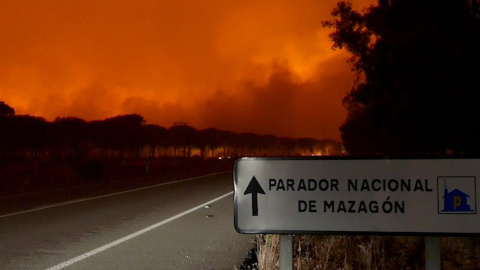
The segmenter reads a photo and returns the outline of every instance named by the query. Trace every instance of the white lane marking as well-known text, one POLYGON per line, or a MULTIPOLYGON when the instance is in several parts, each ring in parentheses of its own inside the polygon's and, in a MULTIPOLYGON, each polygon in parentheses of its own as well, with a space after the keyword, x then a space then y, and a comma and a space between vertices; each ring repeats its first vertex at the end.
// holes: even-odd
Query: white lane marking
POLYGON ((195 207, 178 214, 160 222, 145 228, 141 230, 126 236, 110 243, 90 251, 47 269, 45 270, 59 270, 90 257, 109 249, 129 240, 152 230, 172 221, 204 207, 206 205, 211 204, 217 201, 233 194, 233 191, 209 201, 201 204, 195 207))
POLYGON ((2 218, 22 214, 42 210, 62 206, 92 200, 113 196, 128 193, 156 187, 173 184, 179 183, 205 177, 222 174, 229 171, 223 171, 225 172, 214 173, 195 177, 179 180, 168 182, 153 185, 145 187, 114 193, 93 197, 89 198, 85 198, 58 203, 45 206, 42 206, 27 210, 12 213, 3 215, 0 215, 0 218, 2 218))

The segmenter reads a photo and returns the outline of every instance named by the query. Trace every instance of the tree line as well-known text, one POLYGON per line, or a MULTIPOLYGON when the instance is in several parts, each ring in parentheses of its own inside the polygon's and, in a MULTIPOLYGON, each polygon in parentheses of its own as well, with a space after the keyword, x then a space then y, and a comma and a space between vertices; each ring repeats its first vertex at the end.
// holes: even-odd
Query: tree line
POLYGON ((212 128, 200 130, 181 122, 175 123, 168 128, 152 124, 146 124, 143 117, 136 114, 120 115, 102 120, 88 121, 75 117, 58 117, 53 121, 47 121, 43 118, 27 115, 15 115, 14 109, 0 101, 0 159, 5 160, 20 160, 28 158, 55 160, 98 158, 116 160, 165 157, 199 157, 208 158, 250 156, 281 156, 327 154, 340 154, 340 144, 330 140, 318 140, 310 138, 302 138, 298 139, 268 135, 259 135, 251 133, 238 133, 212 128))

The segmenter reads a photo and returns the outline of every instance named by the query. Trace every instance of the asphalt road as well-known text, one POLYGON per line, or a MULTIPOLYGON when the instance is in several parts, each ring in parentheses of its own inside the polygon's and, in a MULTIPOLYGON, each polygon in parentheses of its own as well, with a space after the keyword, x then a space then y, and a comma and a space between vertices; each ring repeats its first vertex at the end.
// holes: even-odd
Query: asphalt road
POLYGON ((234 269, 234 265, 239 265, 252 247, 253 235, 240 235, 233 228, 233 196, 232 173, 228 172, 174 182, 151 187, 94 198, 88 198, 41 208, 34 210, 0 215, 0 269, 186 269, 234 269))

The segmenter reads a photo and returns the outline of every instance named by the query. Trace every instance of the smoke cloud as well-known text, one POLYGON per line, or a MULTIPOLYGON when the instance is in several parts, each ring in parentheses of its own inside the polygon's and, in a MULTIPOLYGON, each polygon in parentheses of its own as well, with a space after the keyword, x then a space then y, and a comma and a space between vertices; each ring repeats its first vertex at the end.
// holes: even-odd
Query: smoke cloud
MULTIPOLYGON (((29 1, 3 0, 0 5, 0 99, 16 109, 17 114, 30 114, 52 120, 58 116, 74 116, 89 120, 103 119, 121 114, 137 113, 145 117, 147 122, 169 127, 173 122, 183 121, 199 129, 211 127, 239 132, 251 132, 281 136, 339 139, 338 128, 347 115, 341 101, 353 84, 353 76, 346 62, 346 52, 331 50, 332 44, 328 38, 329 29, 322 28, 321 22, 328 19, 337 1, 300 0, 292 1, 226 1, 222 0, 202 1, 161 1, 157 0, 123 1, 100 0, 92 1, 35 0, 29 1)), ((369 1, 353 1, 355 9, 367 6, 369 1)))

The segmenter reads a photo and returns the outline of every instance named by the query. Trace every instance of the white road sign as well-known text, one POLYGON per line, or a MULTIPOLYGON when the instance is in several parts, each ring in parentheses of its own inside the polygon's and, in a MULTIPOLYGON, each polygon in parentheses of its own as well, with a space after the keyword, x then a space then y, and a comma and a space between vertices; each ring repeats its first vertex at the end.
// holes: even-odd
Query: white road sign
POLYGON ((243 158, 236 161, 234 175, 234 193, 235 229, 241 233, 288 233, 292 234, 331 233, 337 234, 386 233, 435 235, 456 234, 480 234, 480 214, 478 208, 480 191, 477 182, 480 177, 480 159, 292 159, 270 158, 243 158))

